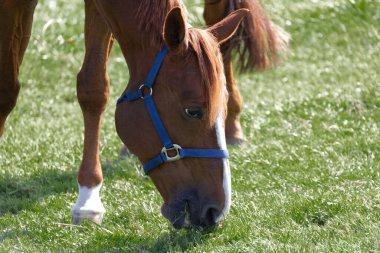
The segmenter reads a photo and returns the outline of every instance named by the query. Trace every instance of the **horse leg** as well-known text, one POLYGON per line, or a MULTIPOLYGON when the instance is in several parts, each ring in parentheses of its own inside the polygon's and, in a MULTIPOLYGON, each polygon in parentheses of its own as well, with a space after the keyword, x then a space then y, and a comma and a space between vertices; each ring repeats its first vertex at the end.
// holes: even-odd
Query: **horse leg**
MULTIPOLYGON (((242 98, 239 91, 236 80, 235 81, 233 70, 231 53, 229 49, 229 42, 225 42, 221 47, 221 51, 223 55, 224 69, 227 83, 227 87, 229 94, 229 98, 227 108, 227 115, 225 124, 226 138, 228 144, 239 144, 244 141, 244 137, 240 122, 240 114, 242 110, 242 98)), ((206 24, 210 26, 218 22, 224 18, 228 14, 226 11, 228 7, 229 2, 226 0, 221 0, 217 1, 213 0, 205 0, 204 16, 206 24)))
POLYGON ((26 49, 28 44, 31 32, 34 10, 37 3, 37 0, 25 2, 26 1, 15 1, 8 0, 0 2, 0 67, 0 137, 2 136, 6 119, 16 104, 17 99, 20 87, 20 84, 18 79, 20 66, 26 49))
POLYGON ((224 50, 222 50, 223 56, 224 68, 226 79, 227 84, 227 88, 229 95, 227 107, 227 115, 225 123, 226 139, 227 143, 233 145, 241 144, 244 140, 244 137, 240 122, 240 114, 242 110, 242 98, 235 78, 234 77, 231 53, 224 50))
POLYGON ((73 217, 73 222, 76 223, 83 219, 88 219, 96 223, 100 224, 105 210, 100 198, 99 192, 102 184, 103 179, 101 166, 99 158, 99 147, 100 129, 103 113, 109 98, 109 79, 106 70, 106 66, 113 41, 112 34, 98 12, 92 0, 85 0, 85 47, 86 51, 83 64, 77 78, 77 95, 82 111, 84 119, 84 141, 83 156, 78 175, 79 193, 79 197, 71 212, 73 217))

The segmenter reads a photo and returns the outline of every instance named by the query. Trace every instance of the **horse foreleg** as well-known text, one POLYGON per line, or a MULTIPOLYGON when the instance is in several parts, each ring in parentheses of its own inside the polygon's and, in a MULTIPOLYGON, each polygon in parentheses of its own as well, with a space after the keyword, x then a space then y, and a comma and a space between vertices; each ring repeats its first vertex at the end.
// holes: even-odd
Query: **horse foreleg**
POLYGON ((19 74, 19 69, 27 46, 29 41, 32 25, 34 10, 38 0, 32 0, 27 3, 23 1, 6 1, 0 1, 0 137, 2 136, 6 119, 16 104, 20 86, 18 78, 19 74))
POLYGON ((227 107, 227 115, 225 125, 226 139, 227 143, 233 145, 240 144, 244 141, 244 137, 240 122, 240 114, 242 110, 242 98, 235 78, 234 77, 232 61, 230 52, 224 52, 224 68, 226 79, 227 84, 227 88, 229 95, 227 107))
POLYGON ((85 48, 86 50, 84 62, 77 78, 77 95, 82 111, 84 119, 84 141, 83 156, 78 175, 79 193, 79 197, 76 203, 72 209, 73 222, 76 223, 83 219, 89 219, 96 223, 101 223, 105 209, 101 201, 99 193, 103 179, 101 166, 99 156, 99 146, 100 130, 103 113, 109 98, 109 79, 106 70, 106 66, 113 41, 111 32, 99 14, 92 0, 87 0, 85 3, 85 48))
MULTIPOLYGON (((225 127, 226 135, 226 139, 228 144, 239 144, 244 141, 244 137, 241 126, 240 121, 240 115, 242 108, 242 99, 238 88, 237 83, 234 77, 231 53, 228 41, 222 45, 221 49, 223 56, 224 67, 227 84, 227 88, 229 93, 229 97, 227 109, 227 115, 225 127)), ((205 0, 204 17, 206 24, 210 26, 220 21, 228 15, 229 6, 230 2, 227 0, 205 0)))

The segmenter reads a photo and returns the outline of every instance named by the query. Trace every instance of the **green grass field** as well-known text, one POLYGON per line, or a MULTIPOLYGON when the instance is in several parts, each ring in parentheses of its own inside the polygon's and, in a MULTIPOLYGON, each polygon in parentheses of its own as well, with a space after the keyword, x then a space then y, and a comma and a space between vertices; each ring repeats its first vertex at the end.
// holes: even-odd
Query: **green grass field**
MULTIPOLYGON (((22 88, 17 106, 9 118, 0 151, 0 252, 229 252, 380 252, 380 0, 303 0, 263 1, 272 19, 291 33, 292 39, 287 61, 275 69, 264 73, 237 76, 245 102, 241 120, 248 141, 241 147, 230 148, 233 191, 233 204, 229 217, 214 231, 174 230, 160 213, 161 198, 150 180, 140 177, 136 171, 140 166, 135 157, 116 162, 121 144, 114 127, 115 100, 121 94, 128 79, 128 71, 118 47, 114 48, 109 66, 111 81, 111 98, 102 127, 101 156, 105 178, 102 196, 107 212, 101 226, 94 226, 87 221, 75 227, 71 225, 70 209, 76 200, 77 194, 76 172, 80 163, 82 149, 83 129, 82 115, 76 97, 76 74, 79 70, 84 53, 82 28, 84 15, 82 0, 73 0, 68 4, 61 1, 40 1, 36 11, 32 38, 21 71, 22 88)), ((195 26, 202 26, 202 0, 186 1, 190 17, 195 26)))

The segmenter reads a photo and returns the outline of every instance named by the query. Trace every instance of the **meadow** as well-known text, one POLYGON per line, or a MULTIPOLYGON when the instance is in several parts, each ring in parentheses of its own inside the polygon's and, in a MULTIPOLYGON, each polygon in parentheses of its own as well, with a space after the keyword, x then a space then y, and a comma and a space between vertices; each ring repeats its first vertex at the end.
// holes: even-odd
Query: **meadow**
MULTIPOLYGON (((233 196, 233 206, 225 221, 215 231, 174 230, 160 213, 161 198, 151 181, 138 173, 140 165, 134 157, 118 160, 121 142, 117 136, 114 124, 115 101, 122 92, 128 80, 128 70, 117 44, 113 50, 109 66, 111 82, 111 98, 103 121, 101 141, 101 159, 105 178, 101 197, 107 209, 102 225, 95 226, 89 222, 71 226, 70 209, 77 199, 76 173, 81 160, 83 131, 83 119, 76 97, 76 74, 80 68, 84 52, 83 32, 83 1, 73 0, 68 4, 63 1, 47 0, 38 2, 32 36, 21 70, 22 87, 17 106, 10 116, 0 148, 0 252, 380 252, 380 0, 374 0, 270 0, 262 1, 271 18, 289 32, 292 37, 286 61, 268 72, 237 75, 244 100, 242 123, 247 140, 241 147, 230 147, 233 196)), ((187 0, 186 3, 193 26, 203 26, 202 11, 203 0, 187 0)))

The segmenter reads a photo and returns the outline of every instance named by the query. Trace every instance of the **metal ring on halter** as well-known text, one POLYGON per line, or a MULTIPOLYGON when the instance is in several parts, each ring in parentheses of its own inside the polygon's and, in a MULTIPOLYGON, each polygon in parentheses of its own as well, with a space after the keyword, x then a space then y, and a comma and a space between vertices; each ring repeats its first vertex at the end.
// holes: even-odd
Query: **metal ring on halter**
POLYGON ((180 152, 180 151, 182 148, 182 147, 176 144, 173 144, 173 147, 169 148, 163 147, 161 151, 161 153, 162 153, 166 156, 166 160, 167 162, 171 162, 176 161, 181 159, 180 152), (176 151, 176 154, 174 156, 170 156, 168 155, 168 151, 171 151, 174 150, 176 151))
POLYGON ((153 92, 153 91, 152 87, 150 87, 144 84, 142 84, 139 88, 141 94, 140 98, 144 100, 146 98, 152 96, 153 92), (143 90, 141 90, 145 87, 149 89, 149 93, 148 95, 144 95, 143 90))

